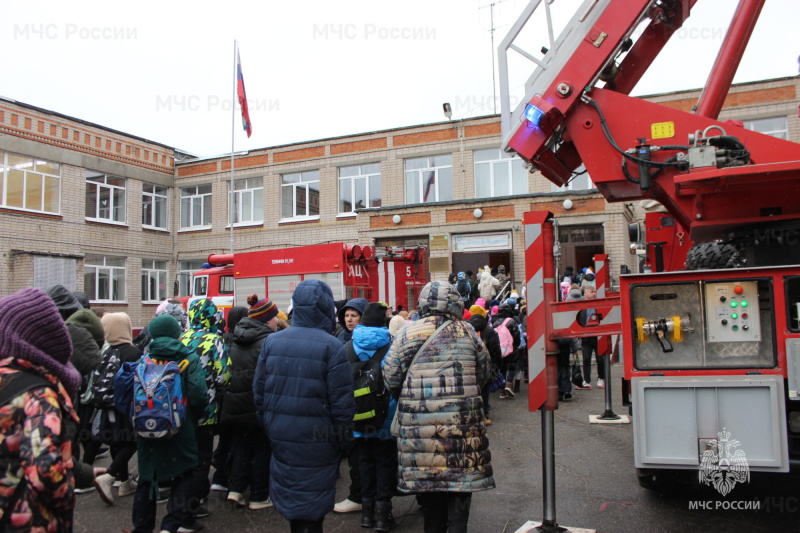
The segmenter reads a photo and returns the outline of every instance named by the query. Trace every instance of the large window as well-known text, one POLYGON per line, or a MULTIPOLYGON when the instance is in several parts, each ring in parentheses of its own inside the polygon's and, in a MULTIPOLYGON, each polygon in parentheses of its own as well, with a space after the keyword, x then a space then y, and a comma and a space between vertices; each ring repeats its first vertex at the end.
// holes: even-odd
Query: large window
POLYGON ((145 259, 142 262, 142 290, 141 295, 143 303, 157 303, 166 299, 167 291, 167 261, 145 259))
POLYGON ((125 302, 125 257, 94 255, 86 254, 84 262, 84 290, 90 301, 100 303, 125 302))
POLYGON ((381 207, 381 186, 380 163, 340 167, 339 170, 339 213, 351 213, 358 209, 377 207, 381 207))
POLYGON ((523 161, 518 157, 513 157, 496 148, 492 149, 478 150, 474 151, 475 179, 475 198, 482 198, 523 194, 528 193, 528 172, 523 161))
POLYGON ((181 229, 205 229, 211 227, 212 203, 212 188, 211 184, 180 188, 181 200, 180 204, 181 214, 181 229))
POLYGON ((168 188, 166 187, 145 183, 143 184, 142 205, 142 224, 144 228, 163 229, 167 229, 168 188))
POLYGON ((788 130, 787 129, 787 121, 785 116, 781 116, 779 117, 765 118, 761 119, 749 120, 744 120, 744 127, 751 130, 783 139, 787 139, 788 130))
POLYGON ((86 171, 86 198, 85 215, 87 219, 91 220, 121 224, 125 222, 125 179, 91 171, 86 171))
POLYGON ((178 286, 178 295, 182 297, 191 296, 192 274, 202 269, 205 262, 204 260, 185 260, 183 261, 179 261, 177 278, 178 286))
POLYGON ((243 225, 259 223, 263 222, 264 203, 263 198, 263 177, 234 180, 234 190, 230 192, 230 184, 229 187, 229 195, 232 215, 229 222, 235 225, 239 224, 243 225))
POLYGON ((453 199, 453 181, 452 156, 448 154, 437 156, 409 159, 405 160, 406 203, 422 203, 444 201, 453 199))
POLYGON ((10 208, 53 214, 59 214, 61 182, 60 164, 31 157, 4 152, 0 152, 0 206, 10 208))
POLYGON ((282 218, 286 219, 297 218, 318 218, 320 211, 320 179, 318 170, 286 174, 281 176, 281 192, 282 218))

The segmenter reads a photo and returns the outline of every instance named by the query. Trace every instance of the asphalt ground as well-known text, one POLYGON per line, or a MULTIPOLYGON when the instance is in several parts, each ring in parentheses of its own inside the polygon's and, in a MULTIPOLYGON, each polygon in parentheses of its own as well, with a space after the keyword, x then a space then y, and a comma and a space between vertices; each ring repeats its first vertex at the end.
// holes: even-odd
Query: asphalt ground
MULTIPOLYGON (((610 532, 654 532, 717 531, 771 532, 800 531, 800 478, 794 475, 771 475, 752 473, 749 483, 737 485, 725 498, 712 488, 679 488, 665 492, 646 490, 639 486, 634 466, 631 425, 602 425, 589 423, 589 415, 603 414, 605 391, 595 388, 588 391, 573 391, 574 401, 560 405, 555 414, 556 517, 559 526, 610 532), (753 501, 759 503, 761 509, 755 510, 753 501)), ((524 384, 514 400, 500 400, 496 393, 492 396, 489 433, 496 489, 473 494, 469 530, 474 533, 515 532, 530 520, 541 521, 543 516, 542 489, 542 450, 541 413, 527 410, 527 388, 524 384)), ((202 521, 209 532, 264 532, 289 533, 289 524, 272 508, 256 511, 228 508, 220 493, 212 492, 207 506, 213 514, 202 521)), ((114 506, 107 506, 94 491, 77 497, 74 531, 79 532, 120 532, 132 529, 131 514, 132 496, 118 499, 114 506)), ((423 532, 423 517, 413 495, 393 499, 397 533, 423 532)), ((329 513, 324 522, 325 532, 358 532, 367 530, 360 528, 360 513, 343 514, 329 513)), ((344 461, 340 467, 341 477, 337 486, 337 501, 346 498, 348 481, 347 465, 344 461)), ((620 406, 618 391, 614 391, 614 412, 627 415, 627 408, 620 406)), ((613 383, 618 384, 622 366, 613 365, 613 383)), ((167 505, 159 504, 158 525, 167 505)), ((109 459, 102 459, 97 465, 106 465, 109 459)))

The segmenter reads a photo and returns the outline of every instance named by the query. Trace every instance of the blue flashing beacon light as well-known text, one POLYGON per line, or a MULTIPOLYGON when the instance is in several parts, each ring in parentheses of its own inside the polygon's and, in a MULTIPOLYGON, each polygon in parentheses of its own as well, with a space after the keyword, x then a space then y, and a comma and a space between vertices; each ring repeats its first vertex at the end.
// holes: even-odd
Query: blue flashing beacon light
POLYGON ((525 120, 529 122, 532 127, 538 127, 541 120, 545 112, 534 105, 530 103, 528 103, 525 110, 524 115, 525 120))

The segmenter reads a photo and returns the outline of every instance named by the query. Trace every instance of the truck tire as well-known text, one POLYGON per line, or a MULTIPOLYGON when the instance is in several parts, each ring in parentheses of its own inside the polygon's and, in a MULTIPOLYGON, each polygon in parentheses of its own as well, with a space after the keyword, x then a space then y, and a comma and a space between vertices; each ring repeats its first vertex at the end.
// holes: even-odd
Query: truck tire
POLYGON ((732 244, 712 242, 697 243, 688 251, 686 262, 686 266, 687 270, 711 269, 734 268, 744 266, 744 261, 736 247, 732 244))

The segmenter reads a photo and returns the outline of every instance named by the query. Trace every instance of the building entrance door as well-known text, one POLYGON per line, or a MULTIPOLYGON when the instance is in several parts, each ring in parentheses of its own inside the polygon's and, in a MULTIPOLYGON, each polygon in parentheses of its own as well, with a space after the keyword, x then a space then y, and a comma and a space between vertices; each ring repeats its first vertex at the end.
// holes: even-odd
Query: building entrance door
POLYGON ((600 224, 582 226, 560 226, 558 231, 561 253, 561 259, 558 268, 560 277, 567 266, 572 266, 578 274, 584 267, 594 267, 593 255, 605 253, 604 242, 604 227, 600 224))

